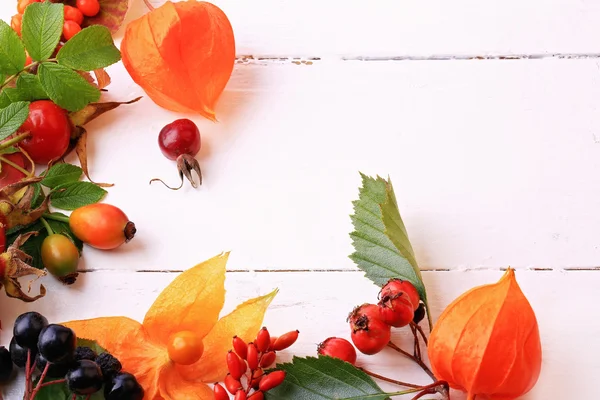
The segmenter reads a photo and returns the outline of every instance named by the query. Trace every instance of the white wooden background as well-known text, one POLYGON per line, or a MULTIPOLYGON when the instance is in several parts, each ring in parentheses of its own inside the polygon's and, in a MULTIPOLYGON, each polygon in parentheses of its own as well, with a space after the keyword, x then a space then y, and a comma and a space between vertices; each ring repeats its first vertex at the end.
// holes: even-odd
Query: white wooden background
MULTIPOLYGON (((281 288, 265 321, 274 333, 299 328, 303 334, 294 351, 301 355, 315 354, 316 344, 330 335, 349 336, 345 318, 352 306, 375 298, 376 290, 350 262, 351 201, 358 196, 359 173, 391 175, 401 209, 429 291, 435 317, 454 298, 471 287, 496 281, 508 265, 518 268, 517 277, 538 315, 545 357, 540 382, 524 399, 596 398, 600 391, 594 381, 600 372, 600 325, 596 308, 600 298, 600 2, 593 0, 490 0, 375 1, 335 0, 218 0, 235 28, 239 61, 217 109, 218 124, 194 117, 204 137, 199 159, 205 174, 204 187, 173 192, 147 181, 157 176, 176 183, 174 164, 162 157, 156 142, 159 129, 179 116, 157 108, 149 99, 117 110, 90 125, 89 146, 93 178, 116 183, 106 200, 124 209, 140 230, 134 241, 113 253, 86 249, 81 267, 85 272, 75 286, 66 289, 47 277, 48 297, 29 305, 0 296, 0 318, 6 325, 24 310, 40 310, 53 321, 121 314, 141 319, 159 292, 181 271, 225 250, 231 250, 227 311, 243 299, 281 288)), ((422 373, 386 351, 376 357, 360 357, 360 363, 376 371, 408 381, 427 382, 422 373)), ((127 100, 142 94, 120 64, 109 69, 114 79, 106 99, 127 100)), ((1 1, 0 17, 7 21, 15 11, 14 1, 1 1)), ((129 21, 145 12, 141 0, 133 0, 129 21)), ((10 329, 1 332, 1 343, 10 341, 10 329)), ((13 390, 4 397, 18 399, 13 390)))

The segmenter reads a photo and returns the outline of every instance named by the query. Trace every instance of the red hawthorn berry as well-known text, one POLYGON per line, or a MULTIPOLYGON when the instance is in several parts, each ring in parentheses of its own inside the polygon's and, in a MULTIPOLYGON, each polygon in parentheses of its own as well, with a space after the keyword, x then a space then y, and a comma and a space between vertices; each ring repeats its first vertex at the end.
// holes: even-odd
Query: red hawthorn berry
POLYGON ((226 390, 221 385, 217 383, 214 387, 213 391, 214 391, 215 400, 229 400, 229 395, 228 395, 226 390))
POLYGON ((248 345, 244 342, 245 341, 237 336, 234 336, 233 339, 232 344, 233 348, 239 357, 245 360, 247 357, 247 353, 248 345))
POLYGON ((264 353, 260 362, 260 366, 263 368, 267 368, 270 366, 275 362, 276 358, 276 353, 273 351, 269 351, 271 352, 264 353))
POLYGON ((334 337, 330 337, 323 342, 318 346, 318 354, 332 357, 337 358, 350 363, 354 365, 357 358, 357 354, 355 349, 353 345, 348 341, 346 339, 334 337))
POLYGON ((395 296, 398 292, 405 292, 408 296, 413 306, 413 310, 416 310, 418 308, 420 301, 420 296, 417 290, 412 283, 408 281, 395 278, 392 278, 384 285, 379 294, 379 298, 382 299, 386 296, 391 297, 395 296))
POLYGON ((286 375, 285 371, 278 370, 274 371, 263 377, 259 385, 260 391, 265 392, 270 390, 280 385, 284 380, 286 375))
POLYGON ((255 341, 256 342, 254 342, 259 352, 263 353, 267 351, 270 344, 270 335, 267 328, 263 327, 259 332, 255 341))
POLYGON ((275 342, 273 346, 273 350, 278 351, 280 351, 288 348, 294 344, 298 338, 299 334, 299 330, 295 330, 287 333, 279 337, 275 342))
POLYGON ((378 306, 371 304, 364 304, 355 308, 349 315, 348 320, 350 324, 352 341, 358 350, 367 355, 372 355, 377 353, 384 349, 389 342, 391 337, 391 327, 381 320, 378 306))
POLYGON ((381 318, 383 322, 394 327, 403 327, 409 324, 413 320, 414 314, 414 309, 407 293, 405 292, 395 292, 395 293, 382 296, 380 302, 378 304, 381 318))

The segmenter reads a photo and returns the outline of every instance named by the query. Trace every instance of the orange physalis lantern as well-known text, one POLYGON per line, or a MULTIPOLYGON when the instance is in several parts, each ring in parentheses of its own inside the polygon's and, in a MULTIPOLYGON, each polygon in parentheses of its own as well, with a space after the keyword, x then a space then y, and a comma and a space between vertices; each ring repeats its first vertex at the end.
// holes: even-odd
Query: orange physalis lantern
POLYGON ((192 0, 174 3, 169 2, 128 24, 121 46, 123 64, 135 82, 142 87, 149 97, 158 105, 172 111, 186 113, 196 113, 215 121, 215 104, 230 78, 235 60, 235 44, 233 31, 230 22, 221 9, 210 3, 192 0))
POLYGON ((515 399, 530 391, 538 380, 541 368, 542 353, 538 325, 534 311, 517 283, 514 270, 509 268, 505 275, 496 283, 475 288, 462 295, 446 308, 435 325, 430 337, 428 352, 434 374, 438 379, 447 381, 451 387, 468 393, 468 400, 476 399, 507 400, 515 399))

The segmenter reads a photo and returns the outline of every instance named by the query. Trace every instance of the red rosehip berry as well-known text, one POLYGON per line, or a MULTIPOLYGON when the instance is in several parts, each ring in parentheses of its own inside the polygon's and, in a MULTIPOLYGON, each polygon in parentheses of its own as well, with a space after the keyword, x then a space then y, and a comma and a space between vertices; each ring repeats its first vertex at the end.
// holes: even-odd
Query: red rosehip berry
POLYGON ((263 353, 267 351, 270 344, 270 335, 267 328, 263 327, 259 332, 255 341, 256 342, 254 342, 259 352, 263 353))
POLYGON ((219 384, 215 384, 213 391, 214 391, 215 400, 229 400, 229 396, 226 391, 224 387, 219 384))
POLYGON ((417 290, 411 282, 404 280, 393 278, 388 281, 383 287, 379 294, 379 298, 382 299, 386 296, 394 296, 400 292, 405 292, 410 300, 413 306, 413 310, 416 310, 418 308, 420 301, 420 296, 417 290))
POLYGON ((273 346, 273 350, 278 351, 280 351, 288 348, 294 344, 297 340, 299 335, 299 331, 295 330, 287 333, 279 337, 275 342, 273 346))
POLYGON ((228 392, 234 395, 238 390, 243 389, 242 385, 240 381, 232 377, 231 374, 227 374, 224 381, 225 386, 228 392))
POLYGON ((264 400, 264 393, 260 391, 256 391, 258 392, 255 392, 248 397, 248 400, 264 400))
POLYGON ((233 351, 229 351, 226 357, 226 360, 229 372, 234 379, 239 380, 243 375, 246 371, 247 367, 245 362, 238 357, 233 351))
POLYGON ((82 14, 88 17, 94 17, 99 13, 101 8, 98 0, 77 0, 76 3, 77 8, 82 12, 82 14))
POLYGON ((245 341, 237 336, 234 336, 233 339, 232 344, 233 348, 239 357, 245 360, 247 357, 247 353, 248 345, 244 342, 245 341))
POLYGON ((278 370, 274 371, 263 377, 259 385, 260 391, 265 392, 270 390, 280 385, 285 379, 286 374, 285 371, 278 370))
POLYGON ((64 7, 64 20, 67 21, 73 21, 79 25, 83 24, 84 17, 82 13, 78 8, 66 5, 64 7))
POLYGON ((66 41, 68 41, 82 30, 81 26, 74 21, 70 20, 68 20, 64 22, 63 27, 63 36, 66 41))
POLYGON ((235 395, 234 400, 247 400, 247 395, 245 391, 243 390, 238 390, 238 391, 235 395))
POLYGON ((377 353, 384 349, 389 342, 391 337, 391 327, 381 320, 378 306, 371 304, 364 304, 355 308, 350 314, 348 320, 350 324, 352 341, 358 350, 367 355, 372 355, 377 353))
POLYGON ((384 295, 379 302, 380 317, 383 322, 394 327, 403 327, 409 324, 413 320, 414 314, 413 306, 406 292, 395 292, 394 294, 384 295))
POLYGON ((250 370, 254 370, 258 368, 259 364, 259 356, 258 351, 254 343, 250 343, 249 345, 248 343, 247 354, 247 360, 248 366, 250 370))
POLYGON ((270 366, 275 362, 276 358, 276 353, 273 351, 269 351, 271 352, 264 353, 262 357, 260 362, 260 366, 263 368, 267 368, 270 366))
POLYGON ((357 358, 357 354, 355 349, 353 345, 348 341, 346 339, 334 337, 330 337, 323 342, 318 346, 318 354, 332 357, 337 358, 350 363, 354 365, 357 358))

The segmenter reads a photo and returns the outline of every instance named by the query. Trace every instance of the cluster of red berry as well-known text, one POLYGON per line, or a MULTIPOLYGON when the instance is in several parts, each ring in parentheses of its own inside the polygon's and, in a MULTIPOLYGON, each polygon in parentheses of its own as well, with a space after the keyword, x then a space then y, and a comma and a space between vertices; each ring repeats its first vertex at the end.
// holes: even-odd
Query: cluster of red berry
POLYGON ((371 355, 378 353, 386 347, 390 341, 391 335, 391 327, 403 327, 412 323, 417 324, 422 321, 425 316, 425 309, 417 290, 410 282, 392 278, 380 291, 378 304, 364 304, 355 308, 348 317, 348 322, 350 323, 352 344, 343 338, 331 337, 327 339, 318 346, 318 354, 338 358, 355 365, 357 355, 354 346, 364 354, 371 355))
MULTIPOLYGON (((84 17, 95 17, 100 11, 100 4, 98 0, 76 0, 76 7, 65 5, 64 10, 63 38, 66 42, 81 31, 84 17)), ((23 15, 26 9, 31 3, 42 2, 45 0, 19 0, 17 7, 18 14, 14 15, 11 20, 11 26, 20 36, 21 32, 22 22, 23 15)))
POLYGON ((233 350, 227 354, 227 364, 229 372, 225 378, 224 385, 215 384, 214 388, 215 400, 230 400, 229 394, 233 395, 235 400, 264 400, 264 393, 280 385, 285 380, 285 372, 280 370, 265 373, 264 369, 268 368, 274 364, 276 359, 276 352, 286 349, 295 343, 300 331, 291 331, 279 337, 271 337, 267 328, 263 327, 258 333, 254 342, 247 344, 240 338, 236 336, 233 339, 233 350))

